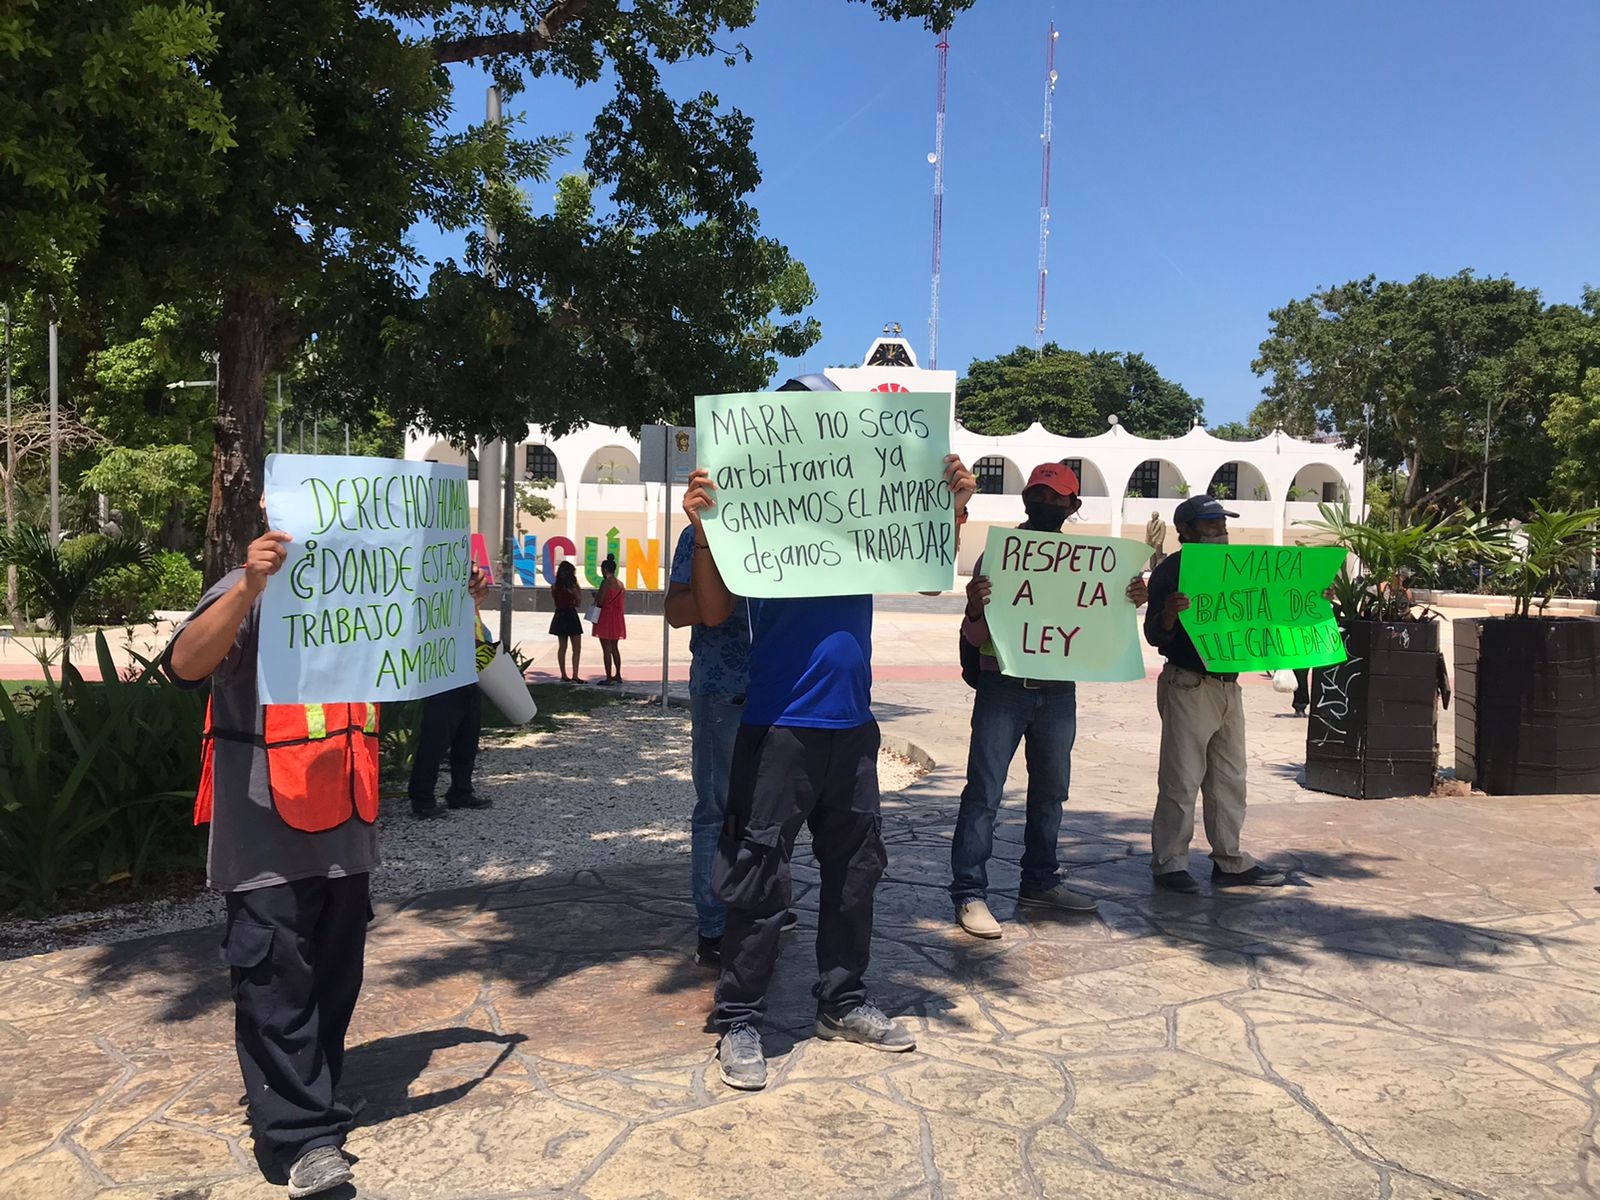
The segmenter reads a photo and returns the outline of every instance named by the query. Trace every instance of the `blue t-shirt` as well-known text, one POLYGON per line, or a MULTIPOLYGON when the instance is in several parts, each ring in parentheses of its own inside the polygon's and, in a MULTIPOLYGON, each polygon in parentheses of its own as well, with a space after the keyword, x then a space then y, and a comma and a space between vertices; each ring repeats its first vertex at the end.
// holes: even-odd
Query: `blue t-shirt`
POLYGON ((753 600, 748 603, 754 620, 750 658, 750 678, 743 724, 835 729, 855 727, 870 722, 872 597, 866 596, 753 600))
MULTIPOLYGON (((689 689, 694 695, 715 694, 741 695, 747 692, 749 680, 750 624, 746 601, 739 597, 728 619, 716 627, 696 623, 692 628, 690 642, 692 656, 689 689)), ((688 585, 692 578, 694 527, 690 524, 683 532, 676 546, 669 576, 671 582, 688 585)))

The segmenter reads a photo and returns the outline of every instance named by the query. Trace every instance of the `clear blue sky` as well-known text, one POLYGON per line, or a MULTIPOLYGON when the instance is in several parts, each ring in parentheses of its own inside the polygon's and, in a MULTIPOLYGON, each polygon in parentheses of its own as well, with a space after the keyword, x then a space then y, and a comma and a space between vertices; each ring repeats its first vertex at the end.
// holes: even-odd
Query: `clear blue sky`
MULTIPOLYGON (((1585 283, 1600 284, 1600 4, 1592 0, 1342 0, 1338 3, 983 0, 950 31, 940 366, 964 371, 969 361, 1033 343, 1045 37, 1050 19, 1058 25, 1048 336, 1068 347, 1142 351, 1165 374, 1204 398, 1209 422, 1243 418, 1260 395, 1250 367, 1272 308, 1322 286, 1373 273, 1388 279, 1471 268, 1541 289, 1546 301, 1576 302, 1585 283)), ((668 69, 665 79, 679 97, 707 88, 753 117, 764 180, 755 197, 766 233, 784 242, 814 276, 823 338, 802 366, 855 362, 885 321, 899 321, 927 364, 936 39, 917 26, 880 23, 868 7, 835 0, 766 0, 745 40, 755 59, 730 70, 709 62, 668 69)), ((578 170, 582 137, 610 85, 575 92, 562 80, 545 79, 513 101, 530 131, 578 134, 570 170, 578 170)), ((461 70, 461 119, 482 119, 482 78, 461 70)), ((458 241, 418 231, 425 254, 450 254, 458 241)), ((553 185, 533 187, 535 204, 548 207, 553 185)))

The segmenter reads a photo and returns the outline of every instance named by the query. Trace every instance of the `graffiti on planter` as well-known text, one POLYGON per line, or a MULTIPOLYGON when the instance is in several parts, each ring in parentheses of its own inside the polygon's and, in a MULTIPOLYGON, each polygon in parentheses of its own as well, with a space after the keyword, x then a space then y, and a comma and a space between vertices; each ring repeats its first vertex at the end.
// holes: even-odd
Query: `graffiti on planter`
POLYGON ((1310 731, 1309 743, 1320 746, 1351 744, 1353 736, 1364 724, 1355 719, 1353 694, 1356 683, 1363 673, 1364 658, 1350 658, 1344 663, 1318 670, 1318 694, 1310 715, 1315 728, 1310 731))
MULTIPOLYGON (((598 588, 602 580, 600 564, 604 557, 615 558, 626 588, 658 591, 663 586, 661 543, 657 540, 621 539, 619 530, 613 527, 602 537, 583 537, 582 570, 590 585, 598 588)), ((558 535, 545 539, 542 546, 538 535, 526 534, 516 546, 513 561, 515 586, 534 587, 553 584, 557 568, 562 560, 579 558, 578 546, 572 539, 558 535)), ((480 532, 471 536, 472 559, 493 578, 493 569, 486 539, 480 532)))

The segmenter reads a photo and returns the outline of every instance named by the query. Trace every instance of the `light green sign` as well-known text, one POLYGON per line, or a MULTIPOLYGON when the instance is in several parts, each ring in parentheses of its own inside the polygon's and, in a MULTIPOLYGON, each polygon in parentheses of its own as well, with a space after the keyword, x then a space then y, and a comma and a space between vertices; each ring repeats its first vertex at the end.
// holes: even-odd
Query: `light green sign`
POLYGON ((269 527, 291 533, 285 566, 269 579, 261 600, 257 691, 262 704, 363 702, 413 699, 476 683, 474 632, 477 622, 468 586, 472 563, 469 550, 470 499, 464 467, 376 458, 277 454, 267 456, 264 493, 269 527))
POLYGON ((992 643, 1004 674, 1027 679, 1120 682, 1142 679, 1145 674, 1138 624, 1138 611, 1126 596, 1127 586, 1152 554, 1149 545, 1127 539, 1089 537, 991 527, 981 568, 992 584, 986 615, 992 643))
POLYGON ((1347 556, 1343 548, 1185 544, 1181 551, 1179 590, 1190 598, 1191 607, 1179 617, 1209 671, 1228 673, 1330 665, 1345 661, 1347 656, 1326 591, 1347 556))
POLYGON ((943 480, 953 415, 950 395, 913 393, 778 392, 696 397, 696 433, 700 463, 716 485, 716 504, 703 519, 709 545, 723 579, 734 594, 760 598, 850 595, 950 590, 955 582, 955 528, 951 495, 943 480))

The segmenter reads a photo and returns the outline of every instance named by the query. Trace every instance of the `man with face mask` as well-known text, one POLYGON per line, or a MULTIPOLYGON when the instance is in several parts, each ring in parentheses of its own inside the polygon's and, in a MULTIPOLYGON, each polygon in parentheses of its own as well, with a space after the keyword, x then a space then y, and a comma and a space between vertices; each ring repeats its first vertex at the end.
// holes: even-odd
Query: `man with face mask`
MULTIPOLYGON (((980 667, 972 716, 968 768, 952 845, 952 896, 959 926, 973 937, 998 939, 1003 931, 987 905, 987 864, 993 850, 993 831, 1010 765, 1020 742, 1026 741, 1028 784, 1021 883, 1017 903, 1070 912, 1093 913, 1098 901, 1061 885, 1056 841, 1070 782, 1071 753, 1076 732, 1076 694, 1074 682, 1020 679, 1001 674, 984 614, 992 590, 979 559, 974 568, 961 636, 980 651, 980 667)), ((1022 494, 1027 518, 1020 529, 1056 533, 1081 505, 1079 479, 1067 465, 1053 462, 1040 465, 1032 473, 1022 494)), ((1125 598, 1136 607, 1146 600, 1146 584, 1137 575, 1129 584, 1125 598)))
MULTIPOLYGON (((1246 808, 1246 756, 1244 715, 1237 675, 1209 672, 1178 616, 1190 607, 1190 599, 1178 589, 1182 548, 1151 572, 1144 636, 1168 660, 1157 682, 1157 708, 1162 722, 1157 799, 1152 825, 1152 869, 1155 885, 1178 893, 1195 893, 1199 886, 1188 870, 1196 793, 1202 793, 1205 829, 1211 846, 1213 887, 1279 887, 1287 881, 1284 873, 1257 863, 1239 848, 1246 808)), ((1212 496, 1196 496, 1179 503, 1172 518, 1180 544, 1228 544, 1228 517, 1237 517, 1212 496)))

